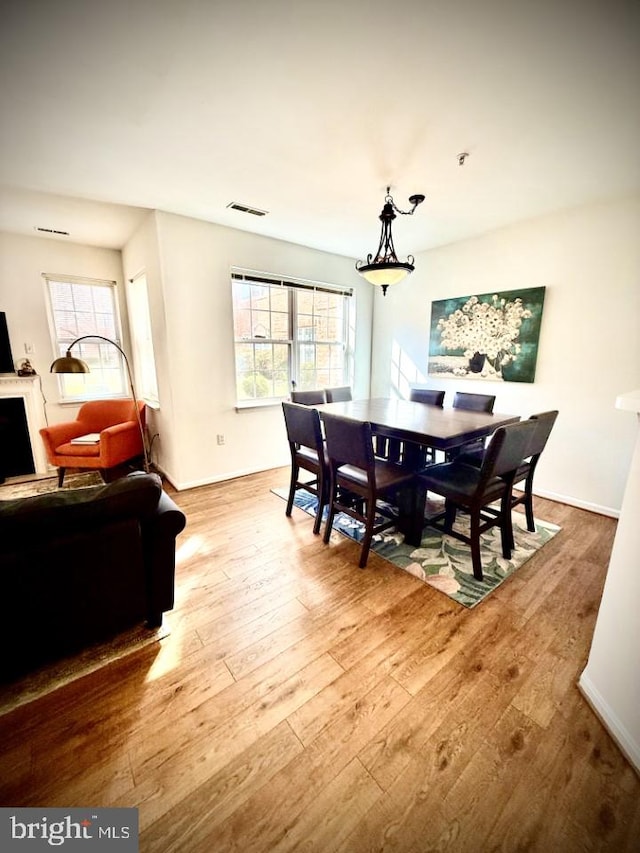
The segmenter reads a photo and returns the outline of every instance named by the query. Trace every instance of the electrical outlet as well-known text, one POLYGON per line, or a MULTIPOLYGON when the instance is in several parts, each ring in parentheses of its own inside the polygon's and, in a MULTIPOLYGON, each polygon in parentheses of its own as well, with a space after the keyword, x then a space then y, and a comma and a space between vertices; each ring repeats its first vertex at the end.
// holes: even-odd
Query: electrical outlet
POLYGON ((217 434, 217 443, 220 447, 221 446, 225 444, 225 438, 224 434, 217 434))

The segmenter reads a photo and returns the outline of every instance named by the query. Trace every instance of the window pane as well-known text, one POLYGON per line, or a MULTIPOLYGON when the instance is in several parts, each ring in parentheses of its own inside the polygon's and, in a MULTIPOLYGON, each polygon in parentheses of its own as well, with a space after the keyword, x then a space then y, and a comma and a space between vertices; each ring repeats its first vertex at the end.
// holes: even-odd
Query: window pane
POLYGON ((78 337, 96 335, 107 338, 114 343, 94 341, 83 341, 73 347, 72 354, 86 361, 90 369, 88 374, 62 374, 58 376, 62 400, 73 399, 95 399, 103 397, 129 396, 129 386, 125 371, 125 364, 118 349, 121 345, 117 320, 115 290, 115 283, 67 282, 47 279, 53 328, 52 333, 55 352, 63 356, 70 344, 78 337))
POLYGON ((253 312, 252 321, 252 337, 257 338, 271 338, 271 320, 270 313, 267 311, 257 310, 253 312))
POLYGON ((271 316, 271 337, 278 340, 289 340, 289 314, 288 313, 273 313, 271 316))
POLYGON ((271 299, 271 307, 272 311, 284 313, 288 316, 289 304, 289 292, 287 288, 279 287, 272 288, 271 299))
POLYGON ((350 299, 340 294, 324 293, 307 289, 232 280, 237 399, 244 400, 288 397, 293 378, 300 389, 323 387, 350 383, 346 318, 350 299))

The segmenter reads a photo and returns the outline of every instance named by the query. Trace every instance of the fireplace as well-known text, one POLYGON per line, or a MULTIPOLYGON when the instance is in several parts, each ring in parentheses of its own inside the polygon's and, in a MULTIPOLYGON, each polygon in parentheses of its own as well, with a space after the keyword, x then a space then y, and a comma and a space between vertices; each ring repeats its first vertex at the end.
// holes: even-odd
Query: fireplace
POLYGON ((48 474, 49 469, 39 429, 46 426, 44 410, 44 400, 40 387, 40 376, 19 377, 15 374, 0 374, 0 429, 3 444, 8 441, 13 447, 10 459, 0 458, 0 467, 4 466, 5 476, 15 476, 23 474, 48 474))

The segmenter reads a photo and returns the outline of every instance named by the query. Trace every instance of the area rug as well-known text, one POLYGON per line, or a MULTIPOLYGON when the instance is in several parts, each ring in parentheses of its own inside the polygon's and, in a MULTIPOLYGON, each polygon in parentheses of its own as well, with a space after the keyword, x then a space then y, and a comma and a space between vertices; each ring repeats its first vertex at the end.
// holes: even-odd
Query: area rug
MULTIPOLYGON (((503 559, 499 527, 492 528, 481 535, 481 556, 484 579, 480 582, 473 577, 470 547, 458 539, 425 527, 421 545, 417 547, 405 544, 403 534, 392 528, 374 537, 371 549, 398 568, 409 573, 467 608, 475 607, 508 578, 560 531, 561 527, 535 518, 536 532, 528 532, 524 513, 512 512, 515 547, 510 560, 503 559)), ((341 512, 334 519, 333 529, 359 543, 364 536, 364 525, 341 512)), ((304 490, 297 490, 293 504, 314 517, 317 506, 317 498, 304 490)), ((468 517, 460 513, 454 529, 468 533, 468 517)), ((442 505, 430 500, 427 509, 427 515, 437 512, 442 505)), ((288 488, 280 488, 271 490, 285 501, 288 496, 288 488)), ((323 521, 329 512, 325 507, 323 521)))
POLYGON ((165 625, 152 629, 148 629, 141 625, 123 632, 111 640, 94 645, 73 656, 68 657, 37 670, 9 684, 0 684, 0 716, 50 693, 107 665, 163 639, 169 635, 169 628, 165 625))
MULTIPOLYGON (((57 474, 53 476, 8 483, 0 485, 0 500, 10 500, 59 491, 57 474)), ((105 484, 99 472, 85 472, 73 474, 65 474, 62 490, 85 488, 105 484)))

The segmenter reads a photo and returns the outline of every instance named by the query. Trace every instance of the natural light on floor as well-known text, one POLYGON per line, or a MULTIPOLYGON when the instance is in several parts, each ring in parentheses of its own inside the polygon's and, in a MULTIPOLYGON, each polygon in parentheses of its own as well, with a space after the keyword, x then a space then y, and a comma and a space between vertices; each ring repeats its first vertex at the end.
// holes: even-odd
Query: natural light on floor
MULTIPOLYGON (((158 654, 146 674, 145 682, 153 682, 179 666, 184 656, 189 650, 184 647, 188 636, 181 631, 177 618, 173 614, 165 613, 163 625, 169 630, 166 636, 160 640, 158 654)), ((198 554, 204 552, 204 537, 196 535, 191 535, 176 549, 176 569, 198 554)), ((176 583, 175 592, 175 605, 179 604, 182 598, 188 594, 189 590, 176 583)))

